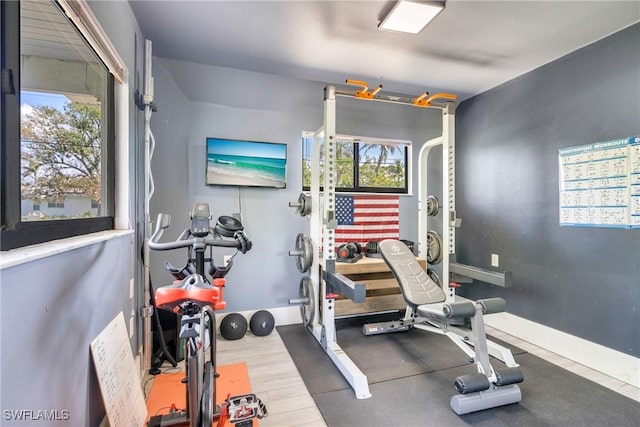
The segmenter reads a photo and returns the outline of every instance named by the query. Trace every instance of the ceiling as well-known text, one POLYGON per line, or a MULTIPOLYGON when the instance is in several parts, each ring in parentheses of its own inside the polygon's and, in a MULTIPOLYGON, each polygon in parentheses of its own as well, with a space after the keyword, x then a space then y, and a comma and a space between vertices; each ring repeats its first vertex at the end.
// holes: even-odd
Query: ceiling
POLYGON ((378 30, 376 26, 394 2, 373 0, 363 1, 302 0, 298 1, 220 1, 177 1, 129 0, 131 6, 145 37, 153 42, 153 54, 158 57, 281 75, 336 84, 342 83, 347 78, 365 80, 372 86, 383 85, 385 90, 407 94, 444 91, 454 93, 463 99, 485 91, 640 21, 640 0, 614 1, 481 1, 448 0, 444 11, 417 36, 378 30))
POLYGON ((20 5, 21 54, 26 56, 53 57, 58 60, 65 60, 88 61, 95 62, 99 60, 83 40, 79 34, 69 22, 64 15, 53 3, 34 0, 21 0, 20 5))

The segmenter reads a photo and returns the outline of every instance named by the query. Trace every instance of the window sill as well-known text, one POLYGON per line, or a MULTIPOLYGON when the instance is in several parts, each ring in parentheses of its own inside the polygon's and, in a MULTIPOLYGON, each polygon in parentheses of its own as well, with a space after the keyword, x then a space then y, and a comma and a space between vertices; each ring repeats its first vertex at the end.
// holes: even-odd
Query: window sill
POLYGON ((134 230, 111 230, 54 241, 36 245, 28 246, 7 251, 0 252, 0 270, 12 267, 80 248, 127 235, 133 234, 134 230))

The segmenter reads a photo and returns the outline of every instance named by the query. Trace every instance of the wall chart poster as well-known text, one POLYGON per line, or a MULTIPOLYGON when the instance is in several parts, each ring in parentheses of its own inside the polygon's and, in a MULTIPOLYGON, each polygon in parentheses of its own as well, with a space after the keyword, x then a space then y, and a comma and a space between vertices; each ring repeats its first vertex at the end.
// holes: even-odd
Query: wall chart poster
POLYGON ((630 226, 633 228, 640 228, 640 136, 634 138, 630 138, 629 151, 630 177, 629 183, 630 189, 630 226))
POLYGON ((559 217, 560 225, 567 226, 614 227, 625 228, 640 228, 640 136, 626 138, 559 149, 559 217))

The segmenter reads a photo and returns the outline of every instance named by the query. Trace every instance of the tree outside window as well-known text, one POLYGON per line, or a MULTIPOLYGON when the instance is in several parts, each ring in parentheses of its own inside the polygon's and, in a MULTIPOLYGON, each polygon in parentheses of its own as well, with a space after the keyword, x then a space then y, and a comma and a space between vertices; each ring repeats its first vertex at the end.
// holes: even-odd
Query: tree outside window
MULTIPOLYGON (((336 191, 349 192, 374 192, 408 194, 408 149, 410 142, 406 141, 381 141, 374 138, 346 137, 336 136, 336 172, 337 180, 336 191)), ((303 189, 309 190, 311 181, 311 152, 314 139, 311 133, 304 132, 302 141, 303 145, 303 189)), ((320 144, 321 160, 324 142, 318 139, 320 144)), ((321 171, 320 182, 322 186, 323 179, 321 163, 321 171)))
MULTIPOLYGON (((65 102, 60 109, 47 105, 32 105, 24 115, 21 125, 22 198, 37 202, 48 201, 48 208, 64 208, 64 199, 70 195, 86 199, 88 210, 94 207, 93 201, 99 204, 102 196, 101 175, 102 132, 101 125, 101 109, 99 105, 65 102)), ((91 211, 83 211, 61 216, 66 218, 91 215, 91 211)), ((40 216, 36 219, 51 219, 46 216, 40 216)))

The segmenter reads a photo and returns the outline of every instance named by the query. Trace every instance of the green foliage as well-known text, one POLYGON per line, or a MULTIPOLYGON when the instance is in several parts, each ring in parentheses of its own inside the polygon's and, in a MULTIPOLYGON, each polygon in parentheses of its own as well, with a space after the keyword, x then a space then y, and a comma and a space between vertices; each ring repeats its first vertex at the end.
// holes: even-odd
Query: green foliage
POLYGON ((367 187, 390 188, 404 188, 404 167, 401 161, 397 161, 392 165, 383 165, 367 164, 361 165, 359 170, 360 174, 360 186, 367 187))
POLYGON ((48 106, 35 106, 32 111, 21 124, 22 198, 40 201, 49 200, 62 200, 66 194, 82 194, 96 201, 101 201, 101 113, 100 106, 74 103, 67 103, 62 111, 48 106))
MULTIPOLYGON (((405 182, 405 165, 401 160, 388 161, 388 157, 402 148, 390 145, 368 144, 361 144, 359 149, 360 157, 358 187, 389 188, 404 188, 405 182)), ((336 146, 336 160, 337 188, 352 188, 356 186, 354 182, 354 142, 339 142, 336 146)), ((309 187, 311 182, 311 176, 310 161, 306 160, 311 157, 309 152, 302 161, 303 175, 303 186, 309 187)), ((323 179, 322 174, 320 183, 322 187, 323 179)))

